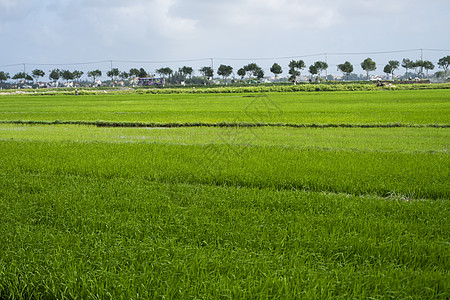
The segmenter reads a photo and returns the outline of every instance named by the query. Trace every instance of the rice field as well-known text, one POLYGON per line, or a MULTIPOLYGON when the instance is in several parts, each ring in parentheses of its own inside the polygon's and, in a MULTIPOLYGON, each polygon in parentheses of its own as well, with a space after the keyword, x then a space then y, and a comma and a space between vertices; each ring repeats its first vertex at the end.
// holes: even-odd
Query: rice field
POLYGON ((243 94, 217 94, 42 96, 0 96, 0 291, 0 299, 218 299, 303 299, 395 298, 410 299, 447 299, 450 295, 450 171, 449 148, 450 134, 450 93, 446 90, 392 91, 243 94), (188 122, 309 125, 314 124, 350 124, 356 127, 296 127, 274 126, 248 127, 235 126, 213 127, 104 127, 64 124, 65 121, 98 121, 165 124, 188 122), (60 124, 31 124, 35 121, 56 122, 60 124), (388 125, 384 127, 363 127, 377 124, 388 125))
POLYGON ((22 120, 43 121, 99 121, 172 123, 199 122, 213 123, 226 122, 256 122, 302 124, 386 124, 390 123, 413 124, 450 124, 450 110, 448 105, 449 89, 436 89, 434 90, 363 91, 347 92, 323 92, 223 94, 171 94, 167 95, 109 94, 78 96, 70 95, 64 96, 28 95, 0 96, 0 121, 22 120))

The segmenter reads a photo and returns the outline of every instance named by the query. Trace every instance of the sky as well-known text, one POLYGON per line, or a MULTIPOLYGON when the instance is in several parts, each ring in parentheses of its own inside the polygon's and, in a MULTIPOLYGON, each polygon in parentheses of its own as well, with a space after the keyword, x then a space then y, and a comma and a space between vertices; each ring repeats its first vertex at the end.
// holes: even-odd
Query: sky
POLYGON ((420 59, 422 48, 423 58, 436 64, 439 58, 450 55, 449 21, 450 13, 450 0, 226 0, 29 0, 0 0, 0 71, 12 73, 39 68, 46 72, 54 68, 85 71, 99 69, 105 72, 113 65, 121 70, 144 67, 150 73, 159 68, 168 66, 175 70, 183 66, 192 66, 196 71, 203 66, 232 65, 236 70, 249 63, 258 63, 270 76, 270 66, 277 61, 282 67, 286 76, 289 61, 303 59, 308 66, 319 60, 327 60, 329 65, 328 74, 339 74, 336 65, 349 60, 355 67, 355 73, 364 73, 359 64, 369 56, 377 63, 377 73, 382 74, 383 67, 389 60, 420 59))

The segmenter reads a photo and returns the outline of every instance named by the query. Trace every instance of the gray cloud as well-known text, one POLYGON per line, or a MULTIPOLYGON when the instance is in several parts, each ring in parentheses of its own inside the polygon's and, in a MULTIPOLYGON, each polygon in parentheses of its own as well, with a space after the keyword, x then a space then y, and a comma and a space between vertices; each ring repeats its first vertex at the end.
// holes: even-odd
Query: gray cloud
MULTIPOLYGON (((51 63, 100 60, 178 60, 208 57, 246 58, 298 56, 314 53, 335 52, 367 52, 415 48, 450 48, 450 42, 443 37, 447 35, 447 22, 450 5, 449 1, 435 0, 424 3, 418 0, 361 0, 357 1, 343 0, 232 0, 225 1, 211 0, 138 0, 131 1, 109 0, 43 0, 39 1, 25 0, 0 0, 0 31, 2 42, 6 46, 0 59, 0 65, 18 63, 26 61, 51 63)), ((355 66, 361 57, 334 57, 336 63, 343 59, 355 59, 355 66)), ((448 53, 435 53, 442 56, 448 53)))

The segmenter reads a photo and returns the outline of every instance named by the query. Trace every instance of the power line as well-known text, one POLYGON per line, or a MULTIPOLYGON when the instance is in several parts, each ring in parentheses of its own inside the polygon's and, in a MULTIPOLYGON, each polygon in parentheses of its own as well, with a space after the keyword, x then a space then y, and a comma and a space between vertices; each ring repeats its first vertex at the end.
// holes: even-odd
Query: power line
POLYGON ((135 61, 117 60, 113 60, 113 62, 124 63, 130 63, 147 64, 151 64, 170 63, 191 62, 212 60, 210 59, 212 58, 198 58, 200 59, 195 59, 179 60, 175 60, 157 61, 135 61))
POLYGON ((105 60, 103 61, 84 62, 68 63, 55 63, 57 64, 49 63, 26 63, 27 65, 44 66, 59 66, 78 65, 86 65, 104 63, 108 63, 112 60, 105 60))
POLYGON ((218 58, 203 58, 179 60, 165 60, 145 61, 123 60, 107 60, 84 62, 60 63, 20 63, 4 65, 0 65, 0 68, 9 67, 29 65, 34 66, 65 66, 86 65, 90 65, 104 63, 119 63, 142 64, 153 64, 176 63, 193 62, 217 60, 234 61, 255 61, 274 60, 295 59, 311 57, 324 56, 326 57, 331 56, 341 56, 348 55, 346 56, 359 55, 367 55, 388 54, 403 53, 420 51, 443 52, 450 52, 448 49, 404 49, 402 50, 383 51, 367 52, 329 52, 301 55, 287 56, 271 57, 237 58, 226 58, 222 57, 218 58))

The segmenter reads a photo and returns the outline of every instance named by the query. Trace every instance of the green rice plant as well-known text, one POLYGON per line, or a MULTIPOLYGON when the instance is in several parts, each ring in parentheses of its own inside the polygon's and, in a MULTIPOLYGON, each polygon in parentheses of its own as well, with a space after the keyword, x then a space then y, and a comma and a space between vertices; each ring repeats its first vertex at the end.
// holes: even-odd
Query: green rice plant
POLYGON ((156 127, 116 127, 96 126, 88 126, 57 124, 42 122, 32 122, 25 124, 0 124, 0 140, 29 141, 47 141, 60 142, 65 141, 95 143, 99 142, 122 143, 165 144, 218 146, 227 145, 240 146, 244 145, 257 146, 275 146, 295 148, 352 151, 434 152, 448 152, 450 132, 447 128, 422 127, 378 127, 374 128, 360 127, 291 127, 279 126, 270 127, 232 126, 228 127, 214 126, 208 127, 202 126, 194 127, 166 127, 167 124, 155 124, 156 127))
POLYGON ((255 123, 255 111, 249 111, 254 114, 248 114, 248 109, 256 106, 261 114, 256 121, 277 124, 351 124, 434 124, 449 125, 449 90, 420 90, 418 91, 376 91, 354 92, 304 93, 269 93, 261 95, 257 94, 184 94, 162 95, 111 94, 84 96, 0 96, 0 121, 32 121, 93 122, 101 120, 105 122, 156 123, 206 123, 216 124, 221 122, 234 123, 255 123))
POLYGON ((449 161, 447 152, 426 153, 342 151, 331 149, 301 149, 276 146, 270 147, 254 147, 250 145, 197 145, 128 144, 87 143, 1 142, 4 161, 0 166, 6 171, 20 170, 34 173, 36 169, 51 174, 68 174, 90 176, 135 178, 141 177, 160 182, 178 182, 268 188, 334 192, 360 195, 372 194, 384 197, 398 194, 411 199, 427 198, 432 199, 448 198, 449 161))
MULTIPOLYGON (((448 299, 450 287, 449 215, 448 94, 446 90, 396 91, 275 93, 262 97, 255 93, 271 87, 241 88, 242 94, 205 89, 204 93, 144 94, 148 90, 127 91, 85 96, 0 96, 0 226, 0 299, 34 299, 229 298, 338 299, 363 298, 448 299), (139 126, 168 126, 160 129, 139 126)), ((343 89, 356 89, 365 87, 346 85, 343 89)), ((310 89, 314 86, 299 86, 294 88, 310 89)))
MULTIPOLYGON (((449 289, 449 208, 446 200, 405 201, 401 199, 388 200, 369 196, 360 197, 342 194, 194 184, 153 182, 139 175, 128 178, 113 175, 106 177, 99 172, 87 172, 83 163, 76 174, 68 170, 58 173, 37 167, 32 170, 17 168, 13 171, 0 170, 0 294, 2 298, 62 299, 67 298, 97 299, 136 298, 333 298, 337 299, 383 297, 446 299, 449 289)), ((36 154, 46 160, 46 153, 36 154)))

